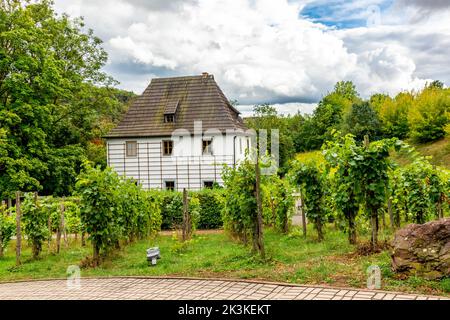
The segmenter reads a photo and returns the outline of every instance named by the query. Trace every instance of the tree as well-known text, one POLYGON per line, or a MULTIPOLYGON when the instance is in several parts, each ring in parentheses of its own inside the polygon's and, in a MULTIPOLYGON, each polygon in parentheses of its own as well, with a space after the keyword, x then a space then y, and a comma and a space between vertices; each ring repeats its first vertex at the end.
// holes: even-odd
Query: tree
POLYGON ((77 173, 90 137, 82 134, 93 128, 96 119, 92 117, 92 110, 100 109, 101 104, 112 112, 112 103, 105 103, 106 91, 97 87, 115 84, 114 80, 100 70, 106 62, 107 56, 101 45, 102 41, 94 35, 92 30, 84 31, 84 24, 82 18, 72 19, 65 15, 57 15, 54 11, 50 0, 28 1, 1 1, 0 20, 0 118, 1 135, 4 142, 0 144, 0 188, 3 198, 16 190, 31 191, 43 190, 42 194, 70 194, 77 173))
POLYGON ((444 137, 446 125, 450 122, 450 88, 444 89, 433 86, 426 87, 415 99, 414 103, 408 115, 408 119, 411 129, 411 136, 415 141, 423 143, 424 142, 433 141, 444 137))
POLYGON ((344 130, 344 133, 349 133, 355 136, 358 141, 362 141, 364 136, 368 135, 375 140, 380 138, 381 134, 381 126, 380 122, 376 113, 370 106, 369 102, 363 102, 359 103, 354 103, 351 108, 350 112, 345 117, 343 126, 344 130))
POLYGON ((294 154, 294 143, 292 137, 292 132, 289 131, 287 118, 278 115, 276 108, 268 104, 264 104, 260 105, 255 105, 253 109, 254 117, 247 119, 247 123, 249 127, 254 129, 258 132, 263 129, 267 130, 268 137, 267 150, 271 150, 271 135, 273 129, 279 130, 279 161, 281 167, 285 166, 287 162, 294 154))

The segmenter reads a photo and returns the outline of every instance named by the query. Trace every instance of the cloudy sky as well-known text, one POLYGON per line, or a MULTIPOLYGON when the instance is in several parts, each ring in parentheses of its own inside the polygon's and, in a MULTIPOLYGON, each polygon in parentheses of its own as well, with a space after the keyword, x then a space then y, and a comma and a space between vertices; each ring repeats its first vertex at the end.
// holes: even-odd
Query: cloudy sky
POLYGON ((103 39, 110 60, 104 70, 120 81, 119 87, 141 93, 153 77, 195 75, 205 71, 213 75, 229 99, 237 100, 244 116, 250 114, 253 104, 270 103, 275 105, 280 113, 311 112, 322 96, 332 89, 337 80, 352 80, 363 97, 367 97, 376 92, 395 94, 400 91, 421 88, 427 81, 438 79, 450 86, 450 0, 362 0, 358 1, 292 0, 61 0, 55 0, 56 11, 84 17, 87 26, 103 39))

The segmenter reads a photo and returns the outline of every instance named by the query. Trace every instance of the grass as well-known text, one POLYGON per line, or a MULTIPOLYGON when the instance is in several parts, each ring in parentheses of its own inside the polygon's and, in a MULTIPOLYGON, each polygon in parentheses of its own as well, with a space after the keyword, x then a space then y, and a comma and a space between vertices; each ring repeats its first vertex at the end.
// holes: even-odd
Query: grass
MULTIPOLYGON (((362 256, 355 253, 355 248, 347 243, 346 236, 329 224, 327 229, 325 242, 317 243, 313 229, 308 230, 309 234, 305 239, 297 229, 289 235, 281 235, 271 230, 265 230, 266 261, 262 261, 259 257, 251 254, 249 248, 231 240, 222 232, 195 235, 187 245, 180 246, 178 241, 170 235, 160 235, 154 239, 139 241, 124 247, 110 256, 97 268, 85 268, 81 270, 82 276, 159 276, 163 275, 178 276, 232 278, 243 279, 256 279, 304 284, 321 284, 347 287, 364 288, 366 284, 366 269, 372 265, 378 265, 382 271, 382 289, 415 293, 445 295, 449 296, 450 280, 432 281, 418 277, 400 278, 390 270, 390 257, 387 251, 367 256, 362 256), (162 257, 155 266, 148 266, 145 255, 145 248, 159 245, 162 257)), ((0 281, 48 278, 65 278, 68 265, 79 265, 81 260, 91 254, 91 247, 81 247, 80 242, 72 239, 68 247, 63 247, 59 255, 51 253, 45 248, 40 259, 31 261, 31 249, 25 246, 23 253, 23 265, 15 267, 14 241, 10 244, 4 258, 0 260, 0 281)), ((363 236, 360 241, 368 241, 363 236)))
MULTIPOLYGON (((409 141, 406 142, 415 147, 419 154, 425 156, 431 156, 430 163, 434 165, 440 166, 447 169, 450 169, 450 138, 443 138, 442 139, 432 142, 420 144, 416 144, 409 141)), ((411 161, 410 157, 403 152, 393 152, 391 156, 395 161, 401 165, 406 165, 412 162, 411 161)))

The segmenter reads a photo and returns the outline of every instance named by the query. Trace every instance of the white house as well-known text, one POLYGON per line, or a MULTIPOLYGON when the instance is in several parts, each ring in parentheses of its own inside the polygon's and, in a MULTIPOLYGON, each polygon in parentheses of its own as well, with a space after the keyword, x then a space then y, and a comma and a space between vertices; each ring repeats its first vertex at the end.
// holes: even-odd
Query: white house
POLYGON ((213 75, 205 73, 198 76, 191 76, 153 79, 142 95, 135 100, 122 120, 106 137, 107 143, 107 164, 121 175, 136 179, 145 189, 156 188, 181 190, 185 188, 193 190, 209 187, 214 183, 223 184, 221 176, 224 163, 232 167, 245 157, 246 151, 250 149, 254 136, 251 130, 247 130, 237 110, 231 105, 215 81, 213 75))

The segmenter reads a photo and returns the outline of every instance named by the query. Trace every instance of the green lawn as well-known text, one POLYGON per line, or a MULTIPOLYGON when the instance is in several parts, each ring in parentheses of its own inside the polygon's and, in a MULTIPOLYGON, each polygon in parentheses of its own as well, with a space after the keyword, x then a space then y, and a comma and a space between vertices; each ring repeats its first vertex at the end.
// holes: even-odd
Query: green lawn
MULTIPOLYGON (((379 265, 382 271, 382 289, 429 294, 449 295, 449 280, 430 281, 417 277, 412 277, 402 280, 390 271, 390 259, 388 251, 368 256, 363 256, 356 253, 356 249, 348 244, 345 235, 328 225, 324 243, 315 242, 315 232, 311 229, 307 238, 303 238, 298 230, 287 236, 280 235, 271 230, 265 230, 265 242, 268 259, 263 261, 249 253, 249 249, 231 240, 222 232, 195 235, 192 241, 185 247, 181 247, 178 241, 169 235, 160 235, 156 239, 139 241, 123 248, 105 260, 100 268, 83 268, 81 272, 82 276, 107 276, 122 275, 155 276, 159 275, 259 279, 305 284, 325 284, 337 286, 364 288, 366 284, 366 270, 371 265, 379 265), (148 266, 145 255, 145 249, 151 246, 160 246, 162 258, 156 266, 148 266)), ((91 247, 82 247, 72 238, 68 248, 63 247, 60 255, 49 253, 46 246, 40 260, 30 261, 31 251, 29 247, 24 248, 23 263, 20 267, 14 267, 15 259, 14 242, 10 244, 5 256, 0 262, 0 281, 24 279, 53 278, 65 277, 67 267, 74 264, 78 265, 82 259, 91 254, 91 247)), ((381 239, 388 235, 381 235, 381 239)))

